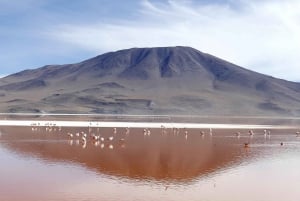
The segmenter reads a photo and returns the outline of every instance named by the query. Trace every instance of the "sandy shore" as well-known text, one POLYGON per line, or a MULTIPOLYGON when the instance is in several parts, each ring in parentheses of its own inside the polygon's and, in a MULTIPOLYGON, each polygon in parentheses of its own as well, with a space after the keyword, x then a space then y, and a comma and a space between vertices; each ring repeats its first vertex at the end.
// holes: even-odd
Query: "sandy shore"
POLYGON ((204 123, 206 124, 198 123, 175 123, 167 122, 169 123, 146 122, 117 122, 109 121, 111 122, 89 121, 37 121, 29 120, 31 121, 21 120, 0 120, 0 126, 48 126, 71 127, 116 127, 116 128, 120 127, 143 128, 159 128, 163 127, 170 128, 209 128, 228 129, 232 129, 236 128, 243 129, 294 129, 299 128, 295 126, 281 125, 267 125, 233 124, 210 124, 204 123))

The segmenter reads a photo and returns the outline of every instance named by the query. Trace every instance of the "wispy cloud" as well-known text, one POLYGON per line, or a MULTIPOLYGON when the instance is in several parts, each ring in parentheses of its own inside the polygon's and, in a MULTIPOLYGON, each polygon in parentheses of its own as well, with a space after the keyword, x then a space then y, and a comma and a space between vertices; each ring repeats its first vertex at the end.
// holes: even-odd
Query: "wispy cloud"
POLYGON ((101 20, 90 23, 63 22, 58 25, 52 26, 46 31, 45 36, 80 49, 97 53, 133 47, 172 46, 179 45, 192 46, 202 51, 210 53, 251 69, 264 73, 287 79, 299 80, 300 68, 298 60, 300 49, 300 13, 298 12, 300 8, 300 2, 296 0, 276 1, 271 1, 267 0, 261 1, 239 0, 241 1, 227 1, 227 3, 196 3, 199 1, 167 1, 163 3, 155 1, 143 0, 140 4, 139 10, 135 11, 135 17, 130 19, 109 20, 101 21, 101 20))
POLYGON ((27 68, 37 67, 48 64, 76 62, 109 51, 134 47, 173 46, 177 45, 190 46, 259 72, 291 80, 300 80, 300 68, 298 60, 300 49, 300 2, 296 0, 196 0, 134 0, 126 2, 119 0, 112 1, 108 0, 73 0, 71 4, 68 0, 57 1, 47 0, 24 0, 20 1, 0 0, 0 74, 7 74, 27 68))

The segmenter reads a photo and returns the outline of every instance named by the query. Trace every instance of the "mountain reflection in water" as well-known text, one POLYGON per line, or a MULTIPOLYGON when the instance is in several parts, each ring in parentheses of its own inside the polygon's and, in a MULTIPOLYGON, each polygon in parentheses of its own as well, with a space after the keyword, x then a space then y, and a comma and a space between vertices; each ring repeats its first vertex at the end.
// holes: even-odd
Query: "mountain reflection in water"
MULTIPOLYGON (((1 129, 0 147, 6 155, 10 154, 14 157, 36 161, 42 162, 42 166, 46 169, 50 166, 59 165, 66 167, 71 171, 77 167, 83 167, 85 171, 77 173, 83 175, 76 175, 71 180, 76 180, 86 184, 86 188, 97 188, 88 183, 90 179, 88 175, 85 179, 86 171, 90 174, 96 174, 97 185, 104 185, 110 182, 114 183, 113 187, 118 187, 125 192, 129 185, 143 185, 151 188, 155 194, 153 187, 171 191, 175 189, 180 190, 209 181, 213 183, 212 189, 216 187, 215 177, 232 170, 238 169, 261 160, 272 158, 277 153, 290 153, 290 150, 299 152, 299 140, 293 131, 278 132, 271 136, 266 136, 262 130, 254 131, 255 135, 250 137, 248 130, 240 130, 240 136, 236 135, 237 130, 214 130, 211 136, 209 129, 153 129, 144 131, 143 129, 111 128, 66 128, 48 131, 45 127, 33 129, 28 127, 5 127, 1 129), (82 140, 83 134, 87 135, 86 140, 82 140), (100 136, 95 141, 92 136, 100 136), (249 143, 249 147, 245 147, 244 143, 249 143)), ((64 192, 62 197, 58 196, 60 200, 77 200, 76 192, 64 192)), ((161 199, 162 194, 152 197, 148 194, 143 194, 141 188, 139 193, 135 192, 135 196, 142 196, 142 200, 161 199)), ((200 200, 194 195, 185 195, 185 197, 176 197, 164 195, 166 200, 176 200, 189 199, 200 200)), ((108 194, 107 200, 127 199, 118 197, 113 194, 108 194)), ((91 197, 86 200, 96 200, 104 197, 90 193, 91 197)), ((59 183, 70 182, 56 176, 55 180, 59 183)), ((25 172, 34 178, 35 170, 25 172)), ((31 185, 38 185, 44 178, 40 178, 31 185)), ((47 177, 55 177, 56 173, 50 171, 47 177)), ((4 166, 10 163, 2 155, 4 166)), ((6 189, 5 184, 0 182, 1 189, 6 189)), ((128 192, 128 200, 135 198, 128 192)), ((47 198, 43 197, 44 201, 53 197, 52 193, 47 198)), ((5 200, 19 200, 19 198, 9 199, 9 194, 5 200)), ((13 177, 15 172, 11 171, 9 177, 13 177)), ((104 188, 97 190, 104 193, 104 188)), ((35 195, 40 192, 30 192, 35 195)), ((35 200, 30 195, 28 199, 35 200)), ((251 200, 257 200, 253 196, 251 200)), ((201 191, 198 198, 201 198, 201 191)), ((297 164, 300 169, 298 159, 297 164)))

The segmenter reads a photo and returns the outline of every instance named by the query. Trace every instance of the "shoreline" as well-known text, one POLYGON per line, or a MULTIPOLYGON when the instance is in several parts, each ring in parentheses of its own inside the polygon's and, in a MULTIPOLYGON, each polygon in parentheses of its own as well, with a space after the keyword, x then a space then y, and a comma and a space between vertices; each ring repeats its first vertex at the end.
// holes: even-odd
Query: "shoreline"
POLYGON ((259 116, 247 115, 182 115, 178 114, 170 115, 172 114, 158 115, 160 114, 156 115, 155 114, 151 115, 128 114, 103 114, 83 113, 0 113, 0 116, 38 116, 42 117, 53 116, 66 116, 64 117, 70 116, 74 117, 78 116, 99 117, 122 117, 127 118, 125 117, 144 118, 196 118, 210 118, 214 119, 223 118, 228 118, 237 119, 235 118, 241 119, 239 118, 246 119, 283 119, 300 120, 300 116, 267 116, 263 115, 259 116))
POLYGON ((51 126, 62 127, 96 127, 94 128, 101 127, 113 127, 120 128, 124 127, 137 128, 163 128, 161 127, 170 128, 199 128, 230 129, 287 129, 298 129, 298 126, 286 125, 270 125, 248 124, 222 124, 216 123, 218 124, 208 123, 180 123, 164 122, 160 123, 156 122, 132 122, 126 121, 128 122, 110 121, 62 121, 58 120, 56 121, 52 120, 46 121, 48 120, 0 120, 0 126, 20 126, 43 127, 51 126))

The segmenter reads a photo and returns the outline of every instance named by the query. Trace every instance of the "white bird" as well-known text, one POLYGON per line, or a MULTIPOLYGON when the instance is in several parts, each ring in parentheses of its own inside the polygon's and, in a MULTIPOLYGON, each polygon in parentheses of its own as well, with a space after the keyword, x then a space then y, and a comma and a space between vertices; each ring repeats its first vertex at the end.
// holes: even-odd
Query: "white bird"
POLYGON ((267 134, 267 130, 264 130, 264 135, 266 138, 267 134))
POLYGON ((249 130, 249 135, 251 136, 255 135, 254 134, 253 130, 249 130))
POLYGON ((212 128, 209 128, 209 132, 211 136, 213 135, 212 128))
POLYGON ((98 147, 100 144, 100 142, 98 141, 94 141, 93 143, 95 147, 98 147))
POLYGON ((91 136, 92 140, 95 140, 96 141, 100 139, 100 136, 93 134, 91 136))
POLYGON ((86 141, 86 137, 83 136, 81 139, 82 142, 85 143, 86 143, 87 139, 86 141))
POLYGON ((82 144, 82 149, 85 149, 87 145, 86 141, 83 141, 82 144))
POLYGON ((188 137, 188 132, 189 131, 185 130, 185 139, 189 138, 188 137))
POLYGON ((204 137, 205 136, 205 132, 203 131, 200 132, 201 137, 204 137))
POLYGON ((128 135, 130 131, 129 127, 126 128, 126 133, 124 134, 128 135))
POLYGON ((73 138, 73 134, 68 132, 67 135, 71 138, 73 138))
POLYGON ((115 138, 112 136, 111 136, 107 138, 109 139, 107 140, 111 141, 115 138))

